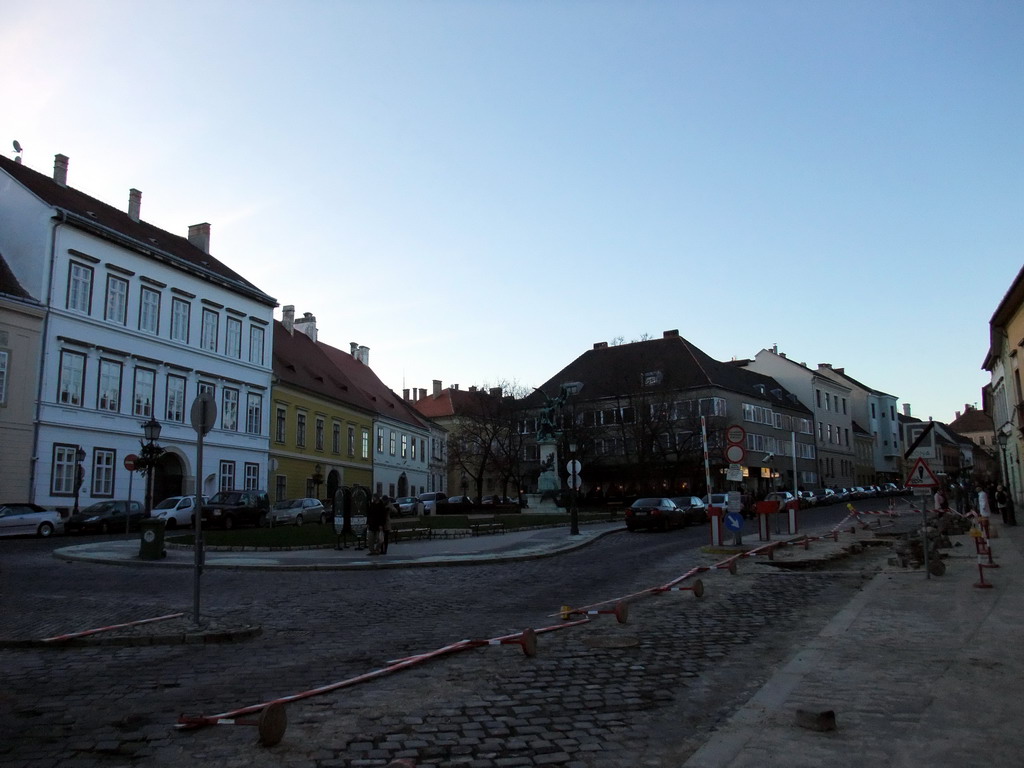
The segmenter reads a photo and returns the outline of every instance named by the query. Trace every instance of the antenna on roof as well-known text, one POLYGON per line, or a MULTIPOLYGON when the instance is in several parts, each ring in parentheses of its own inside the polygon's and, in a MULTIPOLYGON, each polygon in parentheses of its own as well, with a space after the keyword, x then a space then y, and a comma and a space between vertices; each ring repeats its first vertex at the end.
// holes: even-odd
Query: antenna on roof
POLYGON ((22 159, 21 155, 23 151, 22 147, 18 140, 13 140, 13 148, 17 156, 15 159, 15 163, 22 164, 22 159))

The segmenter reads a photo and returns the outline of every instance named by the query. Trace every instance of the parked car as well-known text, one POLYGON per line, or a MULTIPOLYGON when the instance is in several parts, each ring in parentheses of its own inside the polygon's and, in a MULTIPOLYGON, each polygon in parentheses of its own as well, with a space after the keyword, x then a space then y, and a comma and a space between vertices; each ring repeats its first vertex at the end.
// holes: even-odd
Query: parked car
POLYGON ((800 500, 801 508, 811 507, 817 505, 817 498, 813 491, 804 490, 798 491, 797 495, 800 500))
POLYGON ((45 538, 64 531, 64 523, 59 512, 31 503, 19 503, 0 503, 0 536, 34 535, 45 538))
POLYGON ((788 509, 796 501, 792 492, 786 491, 777 491, 766 494, 765 501, 775 501, 780 503, 780 509, 788 509))
POLYGON ((122 500, 108 500, 95 503, 70 516, 64 525, 67 533, 98 533, 125 532, 126 524, 130 530, 138 530, 140 522, 148 516, 141 502, 122 500))
POLYGON ((425 507, 424 502, 417 497, 413 496, 395 498, 394 503, 401 515, 414 515, 418 516, 423 514, 425 507))
POLYGON ((680 497, 675 497, 670 500, 683 511, 685 524, 703 524, 708 522, 707 508, 703 501, 700 497, 692 496, 684 496, 680 497))
POLYGON ((447 502, 448 509, 457 511, 460 510, 464 511, 473 507, 474 503, 470 497, 463 495, 448 497, 447 502))
MULTIPOLYGON (((174 529, 178 527, 190 527, 194 525, 194 514, 195 496, 172 496, 162 501, 154 507, 150 517, 164 520, 167 529, 174 529)), ((207 502, 207 497, 203 496, 203 503, 207 502)))
POLYGON ((815 497, 815 504, 819 506, 832 503, 837 501, 836 495, 832 489, 824 488, 820 489, 815 489, 809 492, 815 497))
POLYGON ((447 501, 447 494, 438 492, 425 492, 418 495, 418 499, 423 503, 423 515, 438 514, 443 514, 447 501))
POLYGON ((203 525, 231 529, 239 525, 249 525, 258 526, 263 525, 270 510, 269 497, 265 491, 252 490, 219 491, 202 507, 203 525))
POLYGON ((268 514, 268 521, 270 525, 280 525, 293 524, 299 526, 307 522, 313 522, 323 524, 327 521, 327 512, 320 500, 313 498, 295 498, 276 502, 268 514))
POLYGON ((685 512, 681 509, 669 498, 648 498, 638 498, 625 512, 625 518, 627 529, 633 531, 644 528, 666 531, 672 528, 684 527, 686 523, 685 512))

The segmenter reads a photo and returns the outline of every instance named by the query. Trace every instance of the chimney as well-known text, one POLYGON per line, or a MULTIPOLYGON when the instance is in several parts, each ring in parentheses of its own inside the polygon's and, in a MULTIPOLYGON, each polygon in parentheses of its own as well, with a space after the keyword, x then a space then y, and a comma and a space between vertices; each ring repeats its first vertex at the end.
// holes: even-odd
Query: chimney
POLYGON ((358 351, 359 347, 358 343, 354 342, 350 342, 350 354, 354 359, 358 360, 358 351))
POLYGON ((673 330, 667 330, 663 332, 663 338, 679 338, 679 332, 677 328, 673 330))
POLYGON ((53 178, 55 182, 62 186, 67 186, 67 176, 69 159, 66 155, 60 154, 55 155, 53 178))
POLYGON ((418 400, 422 400, 426 399, 426 394, 427 390, 424 388, 420 388, 419 391, 419 395, 418 400))
POLYGON ((194 225, 190 225, 188 229, 188 241, 194 246, 198 248, 209 255, 211 225, 207 222, 194 225))
POLYGON ((129 199, 128 214, 131 219, 137 222, 140 220, 141 200, 142 194, 140 190, 130 188, 129 199))
POLYGON ((469 388, 469 392, 475 393, 477 391, 477 387, 475 385, 471 385, 469 388))
POLYGON ((958 409, 956 412, 955 410, 955 419, 959 419, 961 417, 961 413, 958 409))
POLYGON ((606 342, 598 342, 593 345, 593 349, 597 350, 598 349, 604 349, 608 347, 608 343, 606 342))
POLYGON ((294 305, 286 305, 282 307, 282 324, 289 333, 293 332, 295 309, 294 305))
POLYGON ((904 416, 909 418, 911 416, 911 405, 908 403, 904 403, 902 407, 904 416))
POLYGON ((778 355, 784 359, 786 359, 786 353, 778 353, 780 354, 778 355))
POLYGON ((406 389, 403 389, 403 400, 407 402, 410 401, 410 391, 408 388, 404 388, 406 389))
POLYGON ((771 351, 775 354, 777 355, 778 353, 778 345, 774 343, 771 351))
POLYGON ((501 398, 503 395, 503 391, 502 387, 492 387, 489 391, 490 396, 497 398, 501 398))
POLYGON ((359 357, 361 362, 365 365, 369 366, 369 348, 364 345, 360 345, 358 349, 359 357))
POLYGON ((442 390, 442 380, 433 380, 433 388, 432 393, 435 397, 440 395, 442 390))
POLYGON ((313 341, 317 342, 317 333, 316 320, 315 316, 306 311, 301 319, 294 321, 294 329, 305 334, 313 341))
POLYGON ((452 390, 457 391, 459 390, 459 385, 457 384, 453 384, 451 387, 452 390))

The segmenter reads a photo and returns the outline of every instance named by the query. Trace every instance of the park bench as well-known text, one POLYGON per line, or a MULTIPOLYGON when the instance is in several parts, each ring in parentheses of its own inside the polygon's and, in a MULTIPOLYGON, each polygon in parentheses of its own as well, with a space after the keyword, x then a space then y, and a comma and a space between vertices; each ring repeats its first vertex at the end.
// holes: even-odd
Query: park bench
POLYGON ((491 522, 489 523, 474 523, 469 526, 474 536, 479 535, 503 533, 505 528, 504 523, 500 522, 491 522))

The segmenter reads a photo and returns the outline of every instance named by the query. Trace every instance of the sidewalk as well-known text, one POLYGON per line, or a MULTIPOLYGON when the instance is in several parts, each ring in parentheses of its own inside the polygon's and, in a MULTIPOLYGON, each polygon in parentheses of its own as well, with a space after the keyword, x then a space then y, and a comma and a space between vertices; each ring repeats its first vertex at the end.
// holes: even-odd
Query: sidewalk
POLYGON ((1004 527, 991 545, 998 568, 985 568, 984 577, 992 589, 975 588, 980 573, 974 543, 967 535, 952 538, 962 545, 946 551, 946 575, 926 579, 923 570, 887 569, 878 575, 787 663, 684 764, 688 768, 875 766, 948 768, 1019 766, 1024 758, 1024 730, 1020 726, 1020 680, 1024 678, 1024 559, 1021 554, 1024 534, 1004 527), (794 719, 798 709, 816 713, 834 709, 837 730, 821 732, 799 727, 794 719))
MULTIPOLYGON (((625 530, 624 523, 618 522, 581 525, 579 535, 571 535, 567 526, 553 527, 467 537, 400 540, 390 545, 388 555, 368 557, 367 551, 350 545, 348 549, 327 548, 284 550, 206 550, 204 569, 238 568, 300 570, 336 570, 393 568, 397 567, 469 565, 529 559, 554 555, 584 546, 605 535, 625 530)), ((117 565, 148 565, 158 567, 194 568, 193 548, 167 546, 165 559, 145 560, 139 558, 140 544, 138 534, 129 539, 104 541, 63 547, 53 551, 56 558, 71 561, 86 561, 117 565)))

